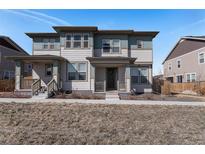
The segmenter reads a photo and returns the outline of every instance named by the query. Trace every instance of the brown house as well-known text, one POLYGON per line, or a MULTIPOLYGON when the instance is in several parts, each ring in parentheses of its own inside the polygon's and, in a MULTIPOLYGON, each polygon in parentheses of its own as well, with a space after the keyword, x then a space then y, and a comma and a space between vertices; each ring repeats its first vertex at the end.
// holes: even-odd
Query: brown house
MULTIPOLYGON (((15 75, 15 62, 10 60, 6 59, 6 56, 27 55, 29 54, 24 50, 12 40, 9 37, 5 36, 0 36, 0 80, 5 79, 14 79, 15 75)), ((31 67, 29 64, 28 67, 31 67)), ((28 70, 28 71, 30 70, 26 69, 24 70, 28 70)))
POLYGON ((205 81, 205 36, 190 36, 186 37, 182 37, 177 43, 165 59, 163 63, 164 67, 164 78, 171 81, 172 82, 178 83, 187 82, 201 81, 205 81))

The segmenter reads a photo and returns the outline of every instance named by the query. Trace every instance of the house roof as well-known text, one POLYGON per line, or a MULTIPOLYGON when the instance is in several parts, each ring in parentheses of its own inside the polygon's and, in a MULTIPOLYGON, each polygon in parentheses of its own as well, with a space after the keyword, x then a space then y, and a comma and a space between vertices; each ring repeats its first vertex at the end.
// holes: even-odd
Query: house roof
POLYGON ((7 36, 0 35, 0 45, 1 45, 8 48, 15 50, 19 52, 21 52, 27 55, 29 54, 16 43, 10 38, 7 36))
POLYGON ((12 60, 66 60, 66 59, 60 56, 50 55, 30 55, 26 56, 6 56, 7 59, 12 60))
POLYGON ((165 59, 162 64, 164 64, 165 61, 175 58, 179 56, 181 56, 185 54, 196 50, 201 48, 205 47, 205 37, 203 38, 202 36, 198 37, 200 36, 193 37, 195 36, 185 36, 187 37, 183 37, 179 40, 171 51, 165 59))
POLYGON ((98 28, 95 26, 53 26, 53 29, 57 32, 72 31, 97 31, 98 28))
POLYGON ((55 33, 33 33, 27 32, 29 33, 24 33, 31 38, 36 37, 59 37, 59 34, 54 32, 55 33))

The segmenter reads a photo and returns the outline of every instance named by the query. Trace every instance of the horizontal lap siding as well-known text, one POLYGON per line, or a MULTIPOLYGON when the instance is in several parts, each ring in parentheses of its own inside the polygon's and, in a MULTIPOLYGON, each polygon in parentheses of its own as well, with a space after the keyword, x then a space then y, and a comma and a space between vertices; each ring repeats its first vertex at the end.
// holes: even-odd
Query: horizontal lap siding
POLYGON ((205 81, 205 63, 203 64, 199 64, 199 60, 198 57, 199 53, 204 52, 205 52, 205 48, 203 48, 196 51, 191 52, 182 56, 180 56, 176 58, 168 60, 164 63, 164 76, 166 77, 173 76, 174 78, 175 83, 176 81, 176 76, 179 75, 183 75, 183 82, 186 82, 186 73, 196 73, 196 79, 201 81, 205 81), (179 68, 177 68, 177 60, 181 60, 181 67, 179 68), (169 63, 171 63, 172 68, 173 69, 169 71, 168 68, 169 63))
POLYGON ((86 62, 87 64, 87 80, 85 81, 68 81, 67 78, 67 63, 63 63, 62 66, 62 71, 61 73, 62 77, 63 89, 72 90, 91 90, 90 87, 90 64, 86 57, 92 57, 92 52, 91 48, 90 50, 79 49, 81 50, 76 49, 72 50, 68 50, 62 49, 61 52, 61 56, 68 60, 70 62, 86 62))
POLYGON ((47 50, 39 51, 40 50, 36 51, 36 50, 32 53, 35 55, 51 55, 60 56, 60 50, 58 51, 45 51, 47 50))
POLYGON ((129 51, 131 52, 131 57, 136 58, 137 58, 136 62, 152 62, 153 57, 152 56, 152 50, 133 50, 129 51))

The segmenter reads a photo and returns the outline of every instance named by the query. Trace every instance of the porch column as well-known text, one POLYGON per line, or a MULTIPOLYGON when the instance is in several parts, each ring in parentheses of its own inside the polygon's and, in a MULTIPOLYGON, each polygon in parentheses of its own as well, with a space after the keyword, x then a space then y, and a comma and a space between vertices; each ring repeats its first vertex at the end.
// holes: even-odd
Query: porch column
POLYGON ((16 61, 15 64, 15 90, 20 90, 20 86, 21 82, 20 84, 21 80, 21 63, 22 65, 21 61, 16 61))
POLYGON ((95 91, 95 65, 94 67, 91 63, 90 65, 90 79, 91 89, 94 94, 95 91))
POLYGON ((58 86, 59 86, 59 61, 54 61, 53 64, 53 77, 55 80, 58 86))
POLYGON ((125 75, 126 88, 126 92, 130 92, 131 86, 130 73, 130 66, 126 66, 125 75))

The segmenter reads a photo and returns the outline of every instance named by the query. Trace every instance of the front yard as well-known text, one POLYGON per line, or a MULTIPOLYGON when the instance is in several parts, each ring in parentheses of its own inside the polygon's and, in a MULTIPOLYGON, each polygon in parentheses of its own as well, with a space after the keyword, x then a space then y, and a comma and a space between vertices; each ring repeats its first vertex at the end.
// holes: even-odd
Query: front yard
POLYGON ((0 104, 0 144, 205 144, 205 107, 167 106, 149 105, 145 106, 135 105, 100 105, 78 104, 62 104, 46 103, 42 104, 38 103, 26 104, 20 104, 12 103, 8 104, 0 104))

